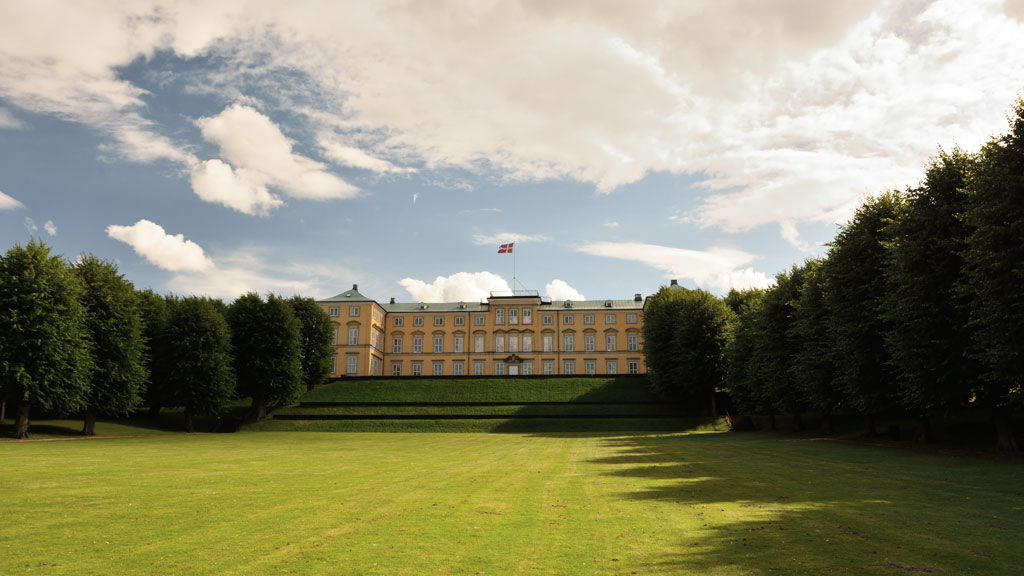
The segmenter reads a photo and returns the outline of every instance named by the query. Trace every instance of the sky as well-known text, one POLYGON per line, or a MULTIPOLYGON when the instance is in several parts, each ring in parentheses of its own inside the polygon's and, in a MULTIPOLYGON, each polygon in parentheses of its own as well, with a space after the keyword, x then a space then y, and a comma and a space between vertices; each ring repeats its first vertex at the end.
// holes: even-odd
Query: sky
POLYGON ((672 279, 716 293, 770 284, 776 274, 828 250, 826 245, 867 195, 916 185, 939 148, 972 150, 1006 129, 1006 114, 1024 91, 1024 0, 888 1, 751 0, 673 1, 529 0, 415 1, 11 1, 0 2, 0 251, 38 238, 70 261, 87 252, 111 261, 140 289, 232 299, 248 291, 327 298, 352 287, 379 301, 476 301, 495 291, 525 288, 556 299, 626 299, 655 292, 672 279), (499 244, 515 242, 513 254, 498 254, 499 244))

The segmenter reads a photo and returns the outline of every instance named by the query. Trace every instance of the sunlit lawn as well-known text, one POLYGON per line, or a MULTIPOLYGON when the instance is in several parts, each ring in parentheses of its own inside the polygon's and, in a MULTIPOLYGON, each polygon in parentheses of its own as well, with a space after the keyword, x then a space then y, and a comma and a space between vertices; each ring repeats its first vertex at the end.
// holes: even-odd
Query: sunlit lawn
POLYGON ((0 574, 975 574, 1014 574, 1024 561, 1024 469, 1019 462, 964 456, 947 456, 759 434, 596 435, 297 433, 261 432, 217 435, 167 435, 78 441, 0 442, 0 574))

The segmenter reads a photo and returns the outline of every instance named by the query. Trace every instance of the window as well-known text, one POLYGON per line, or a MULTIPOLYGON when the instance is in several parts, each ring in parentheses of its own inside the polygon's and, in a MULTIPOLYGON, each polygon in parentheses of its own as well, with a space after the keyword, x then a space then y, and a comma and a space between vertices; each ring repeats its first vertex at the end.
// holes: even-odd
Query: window
POLYGON ((332 364, 331 373, 333 374, 337 373, 337 364, 338 356, 333 354, 332 359, 332 364))
POLYGON ((510 308, 508 311, 508 320, 510 325, 518 324, 518 308, 510 308))
POLYGON ((402 317, 396 317, 395 316, 393 325, 397 327, 405 325, 404 324, 404 318, 402 317))
POLYGON ((454 353, 464 353, 464 336, 454 336, 454 353))
POLYGON ((593 315, 584 315, 584 324, 594 324, 595 322, 595 316, 593 315))
POLYGON ((403 341, 403 337, 394 337, 393 340, 392 352, 398 354, 402 353, 403 341))
POLYGON ((349 309, 349 316, 352 317, 356 317, 360 315, 360 308, 357 306, 350 306, 349 309))
POLYGON ((495 335, 495 352, 499 353, 503 353, 505 350, 505 339, 504 335, 495 335))
POLYGON ((630 351, 638 351, 638 334, 627 334, 627 349, 630 351))
POLYGON ((382 368, 381 365, 381 361, 379 358, 371 356, 371 360, 370 375, 377 376, 381 375, 382 368))
POLYGON ((585 373, 588 375, 592 375, 596 374, 596 361, 591 359, 592 360, 585 360, 585 373))
POLYGON ((444 326, 445 322, 443 321, 445 320, 443 316, 435 316, 434 319, 434 326, 444 326))
POLYGON ((418 376, 422 375, 422 363, 423 362, 419 361, 412 362, 412 367, 411 371, 413 376, 418 376))
POLYGON ((473 364, 474 366, 474 375, 485 375, 485 364, 483 360, 474 360, 473 364))
POLYGON ((574 360, 565 360, 563 364, 563 375, 573 375, 575 372, 575 364, 574 360))
POLYGON ((501 325, 505 323, 505 308, 499 308, 495 310, 495 324, 501 325))
POLYGON ((434 361, 432 364, 432 374, 435 376, 439 376, 443 375, 443 361, 434 361))
POLYGON ((423 318, 421 317, 414 317, 413 320, 413 326, 423 326, 423 318))
POLYGON ((616 351, 616 334, 606 334, 606 351, 616 351))
POLYGON ((618 374, 617 367, 617 359, 606 359, 606 374, 618 374))
POLYGON ((522 337, 522 348, 523 352, 528 353, 532 352, 532 334, 524 334, 522 337))
POLYGON ((508 336, 508 349, 510 353, 519 353, 519 336, 514 334, 508 336))
POLYGON ((633 313, 631 313, 626 315, 626 323, 629 324, 635 324, 638 322, 638 318, 637 314, 633 313))
POLYGON ((563 334, 563 352, 574 352, 574 334, 563 334))
POLYGON ((542 318, 542 324, 546 325, 550 325, 553 324, 553 319, 552 315, 543 315, 542 318))
POLYGON ((478 315, 474 316, 474 325, 478 326, 482 326, 485 325, 485 316, 483 315, 478 315))
POLYGON ((550 375, 554 373, 554 360, 543 360, 542 365, 543 374, 550 375))
POLYGON ((570 325, 574 324, 574 319, 573 315, 569 314, 565 314, 567 315, 563 315, 563 324, 570 325))
POLYGON ((527 360, 522 363, 522 374, 527 375, 533 375, 533 364, 532 360, 527 360))
POLYGON ((433 353, 438 354, 443 353, 444 341, 444 337, 439 335, 438 336, 434 336, 433 341, 433 353))
POLYGON ((532 309, 528 308, 522 308, 522 324, 532 324, 532 309))
POLYGON ((422 353, 422 345, 423 341, 422 336, 413 336, 413 353, 418 354, 422 353))
POLYGON ((392 362, 391 367, 391 376, 401 376, 402 372, 402 362, 392 362))
POLYGON ((596 338, 594 334, 585 334, 584 338, 585 344, 585 352, 594 352, 596 347, 596 338))
POLYGON ((339 315, 339 307, 329 307, 328 312, 329 312, 329 316, 334 317, 340 316, 339 315))
POLYGON ((339 326, 334 324, 333 329, 332 345, 338 345, 338 340, 339 326))
POLYGON ((358 326, 353 327, 348 327, 348 345, 357 345, 359 337, 359 330, 358 326))
POLYGON ((458 316, 454 318, 454 325, 457 326, 463 326, 465 323, 465 317, 463 316, 458 316))
POLYGON ((553 336, 549 334, 544 334, 542 337, 542 344, 544 352, 553 352, 553 336))
POLYGON ((464 361, 453 361, 452 367, 452 371, 453 375, 459 376, 464 375, 464 361))
POLYGON ((500 376, 505 374, 505 365, 503 361, 494 361, 494 375, 500 376))
POLYGON ((358 367, 358 355, 348 355, 346 359, 347 366, 345 371, 349 374, 353 374, 357 373, 358 367))
POLYGON ((606 314, 605 317, 605 324, 615 324, 616 322, 616 318, 615 314, 606 314))
POLYGON ((484 343, 485 337, 482 335, 474 335, 474 353, 484 353, 484 343))
POLYGON ((628 374, 638 374, 639 370, 639 361, 634 359, 630 359, 627 363, 628 367, 628 374))

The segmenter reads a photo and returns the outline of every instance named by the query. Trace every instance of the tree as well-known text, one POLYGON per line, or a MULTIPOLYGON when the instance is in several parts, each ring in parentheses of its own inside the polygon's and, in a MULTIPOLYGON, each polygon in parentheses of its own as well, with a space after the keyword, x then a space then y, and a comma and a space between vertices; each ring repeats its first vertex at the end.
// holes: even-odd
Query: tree
POLYGON ((147 349, 144 360, 148 376, 145 388, 144 402, 151 418, 157 418, 167 398, 173 396, 173 383, 169 379, 171 364, 168 358, 168 344, 166 333, 170 310, 169 300, 174 300, 173 296, 164 297, 148 289, 136 292, 136 298, 143 322, 143 337, 147 349))
POLYGON ((169 367, 168 378, 175 384, 171 401, 176 405, 184 407, 185 429, 189 432, 194 432, 194 416, 199 414, 218 415, 226 409, 234 396, 235 386, 235 376, 232 370, 230 330, 217 304, 213 300, 193 296, 170 302, 170 310, 166 332, 169 367))
POLYGON ((834 434, 834 418, 843 400, 842 390, 836 385, 836 373, 832 358, 829 337, 830 311, 827 307, 824 295, 824 260, 810 259, 803 264, 804 271, 798 297, 793 308, 793 321, 789 328, 789 336, 796 344, 796 351, 790 367, 790 376, 810 409, 819 413, 821 417, 820 432, 824 435, 834 434))
POLYGON ((311 390, 325 382, 330 373, 331 365, 331 358, 334 353, 332 345, 333 327, 329 316, 316 302, 313 298, 293 296, 288 301, 300 325, 300 359, 303 376, 303 382, 307 390, 311 390))
POLYGON ((703 290, 663 287, 648 301, 643 330, 648 376, 654 387, 666 395, 705 402, 705 413, 716 416, 714 393, 723 384, 725 373, 725 349, 731 336, 735 315, 723 301, 703 290))
POLYGON ((16 438, 27 438, 31 408, 36 406, 48 411, 71 412, 83 407, 93 365, 86 325, 85 310, 81 303, 82 285, 62 258, 50 255, 50 249, 34 239, 25 246, 15 245, 0 260, 0 396, 17 409, 15 429, 16 438))
POLYGON ((95 422, 98 414, 113 415, 126 415, 139 405, 147 376, 143 356, 145 347, 142 331, 142 321, 136 302, 133 286, 119 273, 116 264, 88 255, 83 257, 72 267, 84 286, 82 301, 86 314, 85 326, 91 341, 95 368, 85 400, 83 435, 91 436, 95 434, 95 422))
POLYGON ((899 192, 888 192, 879 196, 867 199, 857 210, 851 222, 844 226, 831 244, 824 270, 826 281, 825 302, 831 312, 829 332, 831 347, 831 357, 836 369, 836 380, 850 406, 864 415, 864 436, 876 435, 874 420, 876 415, 892 406, 895 380, 883 342, 883 335, 889 327, 882 317, 885 289, 886 244, 889 240, 890 223, 899 217, 904 207, 904 198, 899 192))
POLYGON ((970 341, 968 303, 963 292, 957 289, 963 267, 963 255, 968 233, 963 217, 967 204, 966 182, 975 158, 955 148, 950 154, 943 151, 929 163, 924 181, 916 188, 909 191, 907 205, 902 217, 892 222, 887 234, 891 237, 886 268, 886 290, 882 315, 889 328, 884 334, 886 349, 896 376, 896 396, 900 403, 919 418, 919 425, 914 438, 918 443, 931 441, 930 417, 947 413, 953 407, 966 404, 971 395, 978 366, 966 355, 970 341))
POLYGON ((1009 118, 1010 129, 1007 134, 993 139, 983 146, 978 156, 976 167, 967 180, 968 204, 965 220, 971 229, 965 250, 964 291, 971 299, 971 326, 974 330, 971 354, 984 367, 982 385, 977 389, 978 401, 994 410, 998 446, 1002 449, 1017 450, 1011 425, 1013 406, 1021 406, 1024 366, 1024 292, 1021 288, 1024 277, 1024 139, 1024 99, 1018 99, 1009 118))
POLYGON ((802 392, 791 377, 792 366, 799 349, 799 344, 791 330, 793 324, 795 307, 799 298, 799 289, 803 282, 804 271, 802 267, 794 265, 790 271, 777 274, 775 285, 765 293, 762 304, 754 316, 755 334, 752 374, 764 390, 770 409, 793 414, 793 427, 798 431, 803 429, 801 414, 806 408, 802 392))
POLYGON ((228 318, 231 329, 235 371, 239 394, 251 396, 252 402, 251 419, 258 420, 264 418, 268 407, 294 400, 301 391, 302 379, 302 369, 300 361, 300 336, 299 323, 287 301, 271 293, 265 302, 254 292, 249 292, 238 298, 228 309, 228 318))
POLYGON ((762 304, 765 293, 764 289, 752 289, 742 291, 730 290, 724 301, 735 315, 734 335, 726 349, 726 366, 725 385, 729 393, 730 404, 736 405, 741 412, 748 414, 773 413, 759 381, 752 373, 754 349, 757 339, 755 320, 762 304))

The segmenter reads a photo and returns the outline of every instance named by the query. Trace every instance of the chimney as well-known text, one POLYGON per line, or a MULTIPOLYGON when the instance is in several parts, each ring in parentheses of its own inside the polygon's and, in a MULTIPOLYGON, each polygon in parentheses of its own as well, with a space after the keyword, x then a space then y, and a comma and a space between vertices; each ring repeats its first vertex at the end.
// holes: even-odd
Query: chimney
POLYGON ((395 304, 395 297, 391 297, 390 300, 390 304, 395 304))
POLYGON ((642 296, 640 293, 636 293, 634 296, 634 301, 638 302, 642 301, 642 296))
POLYGON ((678 286, 678 282, 677 279, 672 279, 670 285, 673 286, 678 286))
POLYGON ((358 284, 353 284, 352 290, 354 291, 358 291, 358 284))

